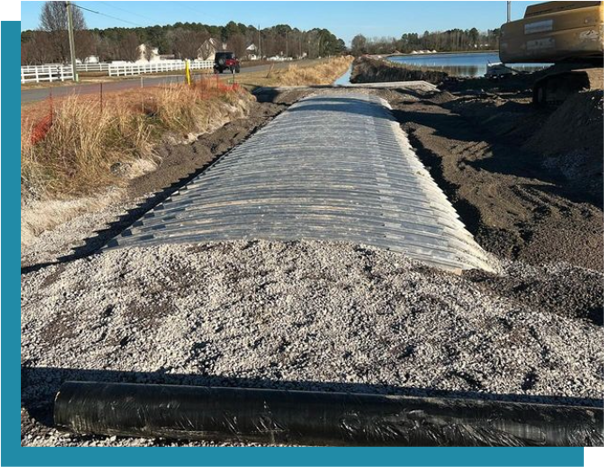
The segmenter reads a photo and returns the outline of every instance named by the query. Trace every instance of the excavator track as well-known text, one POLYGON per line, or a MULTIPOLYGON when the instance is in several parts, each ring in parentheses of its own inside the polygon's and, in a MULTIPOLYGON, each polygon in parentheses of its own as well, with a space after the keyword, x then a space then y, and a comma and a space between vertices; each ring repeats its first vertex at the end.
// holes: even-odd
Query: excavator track
POLYGON ((535 82, 533 89, 533 103, 540 105, 561 103, 569 97, 577 92, 589 90, 600 90, 604 89, 604 69, 600 66, 577 68, 570 67, 565 71, 554 71, 560 69, 560 67, 556 67, 544 77, 535 82))

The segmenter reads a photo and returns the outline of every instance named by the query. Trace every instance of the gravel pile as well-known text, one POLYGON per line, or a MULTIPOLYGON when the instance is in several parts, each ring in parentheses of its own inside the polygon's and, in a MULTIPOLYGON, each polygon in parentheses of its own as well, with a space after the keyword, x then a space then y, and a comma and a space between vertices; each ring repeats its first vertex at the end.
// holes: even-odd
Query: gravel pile
POLYGON ((539 271, 542 289, 535 285, 535 268, 509 262, 502 277, 512 273, 514 288, 489 287, 489 277, 457 276, 428 268, 395 253, 339 243, 242 241, 227 243, 165 246, 116 250, 22 274, 23 445, 171 445, 156 441, 64 437, 51 428, 52 398, 61 381, 67 379, 218 385, 411 394, 447 394, 550 401, 580 398, 572 402, 592 404, 603 395, 602 329, 587 318, 560 315, 510 292, 532 283, 531 294, 548 293, 547 270, 539 271))

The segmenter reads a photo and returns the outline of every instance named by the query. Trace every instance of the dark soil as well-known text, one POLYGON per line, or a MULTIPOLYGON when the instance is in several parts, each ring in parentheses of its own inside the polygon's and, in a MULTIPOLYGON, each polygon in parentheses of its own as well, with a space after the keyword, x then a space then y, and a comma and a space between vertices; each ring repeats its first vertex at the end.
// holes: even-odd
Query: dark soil
MULTIPOLYGON (((592 108, 582 107, 591 117, 592 141, 600 141, 600 145, 574 146, 589 151, 581 160, 590 165, 589 170, 577 171, 575 178, 560 161, 566 161, 572 152, 560 150, 554 158, 550 150, 557 141, 571 138, 561 128, 555 138, 537 135, 556 133, 550 126, 552 121, 558 122, 557 112, 566 112, 566 108, 537 110, 523 97, 472 97, 445 93, 446 98, 427 95, 413 101, 391 102, 396 117, 408 133, 412 144, 441 187, 452 201, 466 225, 485 249, 501 257, 525 262, 535 265, 563 261, 577 266, 601 271, 603 267, 603 226, 601 185, 601 141, 603 136, 601 111, 598 119, 592 108), (590 184, 586 183, 585 176, 590 176, 590 184)), ((580 114, 573 120, 582 121, 580 114)), ((592 97, 582 99, 592 102, 592 97)))
POLYGON ((174 184, 180 186, 182 181, 204 169, 217 158, 245 140, 258 129, 286 108, 285 104, 264 103, 255 103, 248 117, 237 119, 232 121, 210 134, 204 135, 191 144, 166 144, 156 149, 161 161, 156 170, 133 180, 128 188, 130 197, 135 198, 156 192, 174 184))
POLYGON ((604 286, 601 274, 581 268, 570 267, 536 267, 532 276, 520 271, 508 270, 508 275, 495 275, 476 270, 465 272, 464 277, 469 281, 477 284, 490 294, 513 299, 524 307, 530 308, 542 313, 552 313, 572 319, 580 319, 599 326, 603 326, 604 286))
POLYGON ((422 80, 435 84, 440 84, 448 77, 447 73, 435 71, 423 71, 419 69, 410 68, 396 63, 365 57, 360 57, 354 61, 350 81, 354 83, 391 82, 422 80))
POLYGON ((531 104, 530 92, 515 89, 519 80, 510 82, 512 86, 488 93, 460 85, 461 91, 444 91, 428 94, 414 93, 384 94, 391 104, 395 116, 408 133, 412 145, 439 185, 454 204, 461 218, 482 246, 499 257, 520 261, 501 276, 473 270, 463 274, 466 280, 478 284, 486 293, 513 299, 520 305, 602 326, 604 305, 603 256, 603 216, 602 163, 604 134, 601 90, 578 93, 557 107, 537 108, 531 104), (522 261, 535 267, 530 273, 522 269, 522 261))

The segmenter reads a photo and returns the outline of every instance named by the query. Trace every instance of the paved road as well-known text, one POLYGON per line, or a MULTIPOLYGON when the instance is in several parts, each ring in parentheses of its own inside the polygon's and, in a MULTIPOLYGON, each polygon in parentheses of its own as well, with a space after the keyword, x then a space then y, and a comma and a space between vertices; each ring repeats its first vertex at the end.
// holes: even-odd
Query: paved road
POLYGON ((425 263, 446 269, 491 268, 490 260, 461 223, 454 209, 412 150, 406 136, 382 100, 376 97, 350 91, 328 93, 304 99, 282 114, 242 145, 234 149, 217 163, 148 214, 108 246, 137 246, 167 243, 256 239, 294 240, 307 238, 361 243, 402 252, 425 263))
MULTIPOLYGON (((22 89, 21 94, 21 103, 27 103, 42 100, 47 98, 52 90, 53 97, 62 97, 70 95, 73 93, 80 94, 95 94, 99 92, 100 87, 99 83, 94 83, 90 84, 80 84, 65 86, 57 86, 50 88, 42 88, 22 89)), ((141 76, 143 77, 143 82, 144 86, 153 86, 178 82, 182 82, 184 74, 180 74, 156 76, 149 75, 140 75, 132 78, 117 80, 103 83, 103 92, 117 91, 141 87, 141 76)), ((266 71, 270 68, 270 64, 264 65, 252 66, 240 68, 242 74, 251 72, 266 71)), ((286 67, 293 62, 275 62, 274 66, 278 69, 286 67)), ((304 63, 312 63, 308 61, 304 63)))

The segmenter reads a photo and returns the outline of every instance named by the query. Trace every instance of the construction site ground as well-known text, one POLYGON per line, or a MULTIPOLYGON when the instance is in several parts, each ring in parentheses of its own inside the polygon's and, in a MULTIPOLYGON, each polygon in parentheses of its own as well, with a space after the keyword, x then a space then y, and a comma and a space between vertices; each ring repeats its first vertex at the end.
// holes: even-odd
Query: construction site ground
POLYGON ((457 275, 429 268, 400 254, 360 245, 311 241, 287 242, 245 241, 122 249, 98 254, 98 249, 223 154, 303 96, 324 92, 320 89, 263 90, 251 118, 236 120, 192 143, 158 148, 161 160, 156 170, 129 182, 128 199, 94 212, 87 212, 43 234, 22 250, 22 444, 29 446, 111 446, 204 445, 169 441, 75 436, 59 433, 52 426, 52 399, 62 380, 72 379, 356 391, 407 394, 430 394, 597 405, 604 389, 602 378, 603 238, 602 199, 602 92, 584 92, 556 108, 534 109, 526 91, 484 90, 478 85, 436 90, 353 89, 385 98, 419 156, 481 246, 501 260, 503 270, 496 274, 473 270, 457 275))

